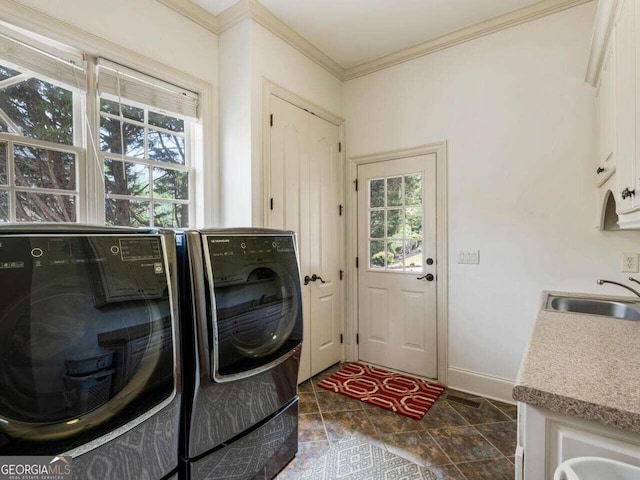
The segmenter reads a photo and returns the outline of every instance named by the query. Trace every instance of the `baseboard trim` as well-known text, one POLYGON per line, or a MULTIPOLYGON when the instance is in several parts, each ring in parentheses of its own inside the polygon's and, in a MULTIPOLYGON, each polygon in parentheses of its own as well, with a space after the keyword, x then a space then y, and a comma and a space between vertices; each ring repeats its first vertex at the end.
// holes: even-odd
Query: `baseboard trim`
POLYGON ((468 393, 479 395, 507 403, 516 404, 515 400, 512 397, 512 391, 515 381, 509 379, 493 376, 454 367, 448 367, 448 387, 468 393))

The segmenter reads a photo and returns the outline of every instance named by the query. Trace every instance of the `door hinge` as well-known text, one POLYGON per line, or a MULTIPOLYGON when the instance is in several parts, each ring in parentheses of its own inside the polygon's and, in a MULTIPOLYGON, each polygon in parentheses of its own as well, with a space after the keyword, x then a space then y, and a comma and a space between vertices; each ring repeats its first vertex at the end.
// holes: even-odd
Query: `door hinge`
POLYGON ((342 150, 342 146, 340 141, 339 143, 339 152, 343 151, 342 150))
POLYGON ((359 257, 356 257, 355 264, 356 268, 359 268, 359 257))
POLYGON ((343 280, 343 276, 344 272, 343 270, 339 270, 339 279, 342 280, 343 280))
POLYGON ((358 181, 357 177, 354 181, 355 190, 357 193, 358 189, 358 181))
POLYGON ((356 336, 356 344, 359 344, 359 333, 357 333, 356 336))
POLYGON ((339 215, 342 216, 343 210, 344 209, 343 205, 339 205, 339 215))
POLYGON ((343 344, 343 334, 340 334, 340 344, 343 344))
POLYGON ((270 210, 273 210, 274 208, 274 199, 272 198, 270 198, 270 210))
POLYGON ((272 128, 273 124, 273 114, 270 114, 270 125, 272 128))

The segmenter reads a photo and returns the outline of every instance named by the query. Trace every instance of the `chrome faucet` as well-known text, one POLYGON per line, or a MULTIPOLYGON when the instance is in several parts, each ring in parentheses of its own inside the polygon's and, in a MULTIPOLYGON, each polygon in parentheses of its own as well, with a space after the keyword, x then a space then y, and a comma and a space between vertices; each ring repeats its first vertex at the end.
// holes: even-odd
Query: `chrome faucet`
MULTIPOLYGON (((602 279, 598 279, 596 284, 602 285, 607 284, 611 284, 619 286, 633 293, 637 296, 640 297, 640 292, 628 286, 618 282, 607 280, 602 279)), ((639 283, 638 281, 629 277, 630 280, 639 283)))
POLYGON ((635 278, 630 276, 631 277, 628 277, 629 280, 636 283, 640 284, 640 281, 636 279, 635 278))

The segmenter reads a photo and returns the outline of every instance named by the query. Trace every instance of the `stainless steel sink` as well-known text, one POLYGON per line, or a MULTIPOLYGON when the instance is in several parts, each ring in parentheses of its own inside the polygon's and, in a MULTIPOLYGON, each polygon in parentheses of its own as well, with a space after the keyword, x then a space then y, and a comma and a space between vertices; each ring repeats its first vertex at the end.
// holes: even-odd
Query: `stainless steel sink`
POLYGON ((566 297, 549 295, 547 303, 547 309, 558 311, 607 316, 629 320, 640 320, 640 304, 629 302, 615 301, 573 297, 566 297))

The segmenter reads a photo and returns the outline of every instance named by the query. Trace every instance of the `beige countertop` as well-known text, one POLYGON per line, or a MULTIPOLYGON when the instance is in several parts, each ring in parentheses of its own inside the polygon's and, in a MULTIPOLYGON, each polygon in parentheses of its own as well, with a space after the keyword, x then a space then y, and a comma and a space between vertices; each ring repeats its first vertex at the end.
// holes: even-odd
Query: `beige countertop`
POLYGON ((611 317, 551 311, 545 310, 548 295, 570 296, 628 301, 640 301, 629 297, 606 297, 594 295, 544 292, 542 305, 513 390, 513 396, 515 400, 553 411, 574 416, 628 430, 640 432, 640 321, 624 320, 611 317))

